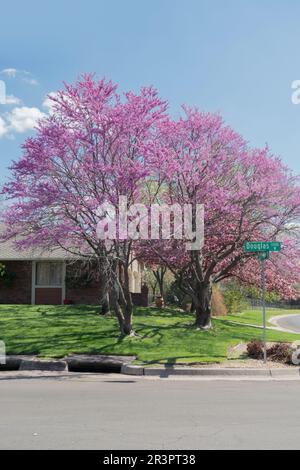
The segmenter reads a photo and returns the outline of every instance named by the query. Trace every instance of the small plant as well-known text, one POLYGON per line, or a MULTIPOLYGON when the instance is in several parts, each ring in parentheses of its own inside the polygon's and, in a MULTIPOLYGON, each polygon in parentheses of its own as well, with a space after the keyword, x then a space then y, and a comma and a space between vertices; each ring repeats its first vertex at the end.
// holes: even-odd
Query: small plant
POLYGON ((253 340, 247 344, 247 353, 250 358, 255 359, 262 359, 263 357, 263 345, 261 341, 257 340, 253 340))
POLYGON ((274 361, 284 363, 291 363, 292 351, 292 350, 289 344, 283 343, 277 343, 268 348, 267 353, 267 357, 274 361))

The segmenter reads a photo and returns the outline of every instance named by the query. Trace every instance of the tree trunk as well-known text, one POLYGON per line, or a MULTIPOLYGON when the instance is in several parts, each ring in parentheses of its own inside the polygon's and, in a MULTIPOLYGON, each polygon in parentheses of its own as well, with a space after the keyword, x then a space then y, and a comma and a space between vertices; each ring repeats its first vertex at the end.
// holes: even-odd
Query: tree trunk
POLYGON ((162 278, 160 278, 159 283, 159 287, 160 295, 164 300, 164 279, 162 278))
POLYGON ((123 302, 124 314, 124 321, 123 330, 125 335, 135 334, 133 333, 132 327, 133 307, 132 296, 130 290, 129 283, 128 266, 125 266, 124 273, 124 283, 122 286, 123 294, 122 298, 123 302))
POLYGON ((101 315, 106 315, 110 313, 110 306, 109 297, 108 293, 107 293, 101 303, 101 315))
POLYGON ((119 302, 119 299, 114 296, 113 297, 111 303, 112 303, 112 307, 115 313, 119 323, 120 331, 121 335, 127 336, 133 333, 132 326, 132 312, 128 311, 123 314, 121 306, 119 302))
POLYGON ((124 335, 128 335, 133 334, 132 323, 132 306, 130 310, 129 308, 127 312, 126 310, 124 316, 123 331, 124 335))
POLYGON ((166 269, 165 267, 161 267, 155 271, 153 271, 153 273, 157 281, 159 288, 160 295, 164 300, 164 278, 166 273, 166 269))
POLYGON ((212 325, 211 320, 211 313, 212 291, 212 287, 210 283, 208 284, 202 284, 198 290, 194 298, 195 314, 196 317, 195 322, 196 327, 203 329, 210 329, 212 325))
POLYGON ((100 282, 99 296, 100 310, 100 314, 103 315, 110 313, 110 309, 109 288, 109 278, 108 280, 109 267, 103 263, 102 262, 102 266, 100 268, 99 278, 100 282))
POLYGON ((116 277, 112 282, 109 299, 110 298, 111 305, 117 317, 119 323, 121 335, 129 335, 133 334, 132 326, 133 306, 130 292, 127 290, 122 288, 116 277))

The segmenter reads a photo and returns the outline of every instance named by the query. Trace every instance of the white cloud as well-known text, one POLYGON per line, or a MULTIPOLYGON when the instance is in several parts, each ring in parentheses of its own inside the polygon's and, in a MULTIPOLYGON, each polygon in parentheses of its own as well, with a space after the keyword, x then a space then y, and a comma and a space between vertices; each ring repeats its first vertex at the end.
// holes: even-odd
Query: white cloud
POLYGON ((8 132, 7 124, 6 123, 2 117, 0 115, 0 138, 7 134, 8 132))
POLYGON ((57 95, 57 93, 55 92, 50 92, 46 97, 43 102, 42 104, 45 109, 47 109, 47 111, 50 115, 51 114, 53 113, 53 109, 55 104, 50 98, 51 97, 55 98, 57 95))
POLYGON ((8 105, 20 105, 22 102, 22 100, 17 97, 16 97, 13 95, 6 95, 6 99, 5 104, 8 105))
POLYGON ((9 78, 17 78, 25 83, 30 85, 35 86, 39 84, 38 80, 35 79, 31 73, 25 70, 19 70, 15 68, 8 68, 1 70, 0 74, 5 75, 9 78))
POLYGON ((20 133, 30 130, 34 129, 37 124, 39 120, 45 116, 45 114, 35 107, 28 107, 24 106, 22 107, 17 107, 12 110, 7 116, 7 120, 9 124, 9 130, 14 131, 20 133))
MULTIPOLYGON (((1 114, 0 115, 0 139, 3 137, 11 139, 15 139, 14 134, 18 133, 22 133, 33 130, 37 125, 39 120, 49 115, 53 112, 53 103, 49 96, 55 96, 56 92, 52 92, 47 95, 42 104, 45 112, 36 107, 20 106, 15 106, 10 110, 1 114)), ((5 105, 18 105, 22 103, 21 100, 13 95, 7 95, 5 105)))
POLYGON ((18 71, 16 70, 18 69, 12 68, 6 68, 1 71, 1 75, 2 74, 6 75, 11 78, 15 78, 18 71))
POLYGON ((37 80, 33 78, 29 78, 26 77, 22 78, 22 81, 28 84, 33 86, 37 86, 39 84, 37 80))

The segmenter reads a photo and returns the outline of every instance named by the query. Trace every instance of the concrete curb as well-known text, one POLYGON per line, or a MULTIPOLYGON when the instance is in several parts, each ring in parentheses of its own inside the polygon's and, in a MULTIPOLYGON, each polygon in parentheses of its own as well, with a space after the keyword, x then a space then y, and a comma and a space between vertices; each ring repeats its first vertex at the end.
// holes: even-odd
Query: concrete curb
POLYGON ((20 366, 19 367, 19 371, 34 371, 32 370, 41 371, 67 371, 67 362, 62 360, 21 360, 20 366))
POLYGON ((134 366, 136 365, 124 364, 121 369, 121 374, 140 376, 166 377, 175 376, 181 376, 224 377, 300 377, 300 370, 298 367, 292 368, 264 369, 252 368, 254 369, 246 368, 204 368, 182 367, 158 367, 156 368, 152 367, 134 366))
POLYGON ((131 356, 93 355, 72 355, 65 358, 68 368, 69 372, 100 372, 104 373, 107 372, 111 372, 120 373, 123 365, 128 362, 136 359, 136 356, 131 356))
POLYGON ((35 371, 86 372, 96 372, 111 373, 113 372, 120 373, 122 365, 136 359, 136 356, 116 356, 94 355, 73 355, 60 359, 42 359, 36 356, 14 355, 16 356, 6 356, 6 364, 0 364, 0 371, 35 371))

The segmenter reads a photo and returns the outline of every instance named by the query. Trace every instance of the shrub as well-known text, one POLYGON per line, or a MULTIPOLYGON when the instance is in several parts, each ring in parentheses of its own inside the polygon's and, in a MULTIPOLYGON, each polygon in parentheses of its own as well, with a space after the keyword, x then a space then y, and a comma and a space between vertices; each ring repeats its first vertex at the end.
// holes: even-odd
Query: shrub
POLYGON ((179 288, 177 280, 176 282, 175 280, 169 287, 166 291, 166 302, 170 304, 176 304, 182 307, 183 308, 185 308, 187 303, 192 303, 190 296, 188 296, 182 292, 183 291, 179 288))
POLYGON ((255 359, 262 359, 263 357, 263 345, 261 341, 257 340, 253 340, 247 344, 247 352, 249 357, 255 359))
POLYGON ((274 361, 284 363, 291 363, 292 351, 292 350, 289 344, 283 343, 277 343, 268 348, 267 353, 268 358, 269 358, 274 361))
POLYGON ((227 307, 226 307, 223 294, 217 286, 213 286, 212 297, 212 315, 215 316, 226 316, 228 312, 227 311, 227 307))
POLYGON ((239 313, 243 311, 247 306, 247 302, 245 297, 242 291, 237 287, 233 285, 229 285, 226 289, 223 294, 224 296, 224 301, 229 313, 239 313))

